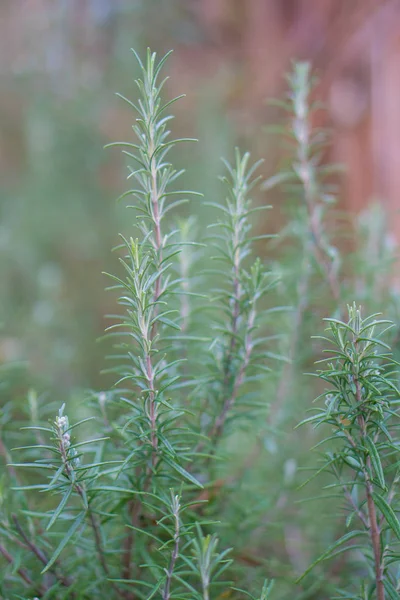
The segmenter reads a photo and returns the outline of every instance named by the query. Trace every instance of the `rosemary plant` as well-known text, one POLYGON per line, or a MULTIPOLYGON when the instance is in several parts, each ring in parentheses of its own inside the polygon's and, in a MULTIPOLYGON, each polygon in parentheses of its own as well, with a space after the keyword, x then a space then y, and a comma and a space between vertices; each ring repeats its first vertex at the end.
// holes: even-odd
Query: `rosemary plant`
POLYGON ((268 235, 251 236, 250 216, 270 206, 252 207, 249 194, 259 181, 259 177, 252 177, 262 161, 249 166, 249 153, 241 156, 237 149, 235 165, 224 162, 229 175, 222 180, 228 190, 228 196, 225 204, 208 203, 222 213, 222 220, 211 227, 218 231, 210 239, 216 249, 214 260, 217 266, 210 272, 218 278, 219 287, 214 290, 216 304, 218 308, 215 321, 209 375, 201 384, 201 393, 207 395, 209 425, 205 432, 212 451, 222 436, 227 425, 234 424, 237 417, 242 417, 245 409, 248 417, 255 408, 266 408, 265 403, 256 403, 254 394, 243 394, 243 388, 250 380, 253 385, 260 379, 259 373, 270 370, 264 360, 281 358, 265 347, 270 338, 261 337, 258 332, 262 331, 261 318, 265 321, 270 310, 262 306, 263 299, 275 283, 274 274, 264 268, 259 258, 251 259, 253 241, 272 237, 268 235))
POLYGON ((276 399, 271 408, 269 419, 270 424, 279 425, 293 410, 288 400, 295 386, 301 365, 299 359, 305 359, 300 347, 302 338, 310 333, 310 311, 319 312, 324 306, 324 314, 340 314, 343 280, 341 257, 332 235, 336 218, 334 208, 336 203, 334 186, 326 178, 335 171, 334 166, 323 164, 324 149, 329 143, 329 134, 314 125, 315 113, 321 107, 311 98, 317 81, 311 72, 310 64, 306 62, 294 63, 291 73, 287 76, 288 90, 284 100, 271 101, 283 109, 285 120, 282 126, 273 126, 272 131, 277 132, 287 145, 286 166, 262 184, 262 189, 267 191, 278 185, 282 187, 285 197, 283 206, 287 220, 277 242, 282 249, 279 265, 282 291, 291 310, 283 314, 280 333, 287 328, 285 353, 289 360, 283 364, 277 386, 276 399))
POLYGON ((301 423, 313 423, 315 427, 328 424, 332 433, 318 444, 318 448, 329 442, 335 442, 332 450, 323 454, 318 472, 329 471, 337 481, 333 484, 329 484, 326 488, 341 491, 346 502, 347 517, 346 522, 347 532, 333 544, 307 569, 302 578, 319 563, 346 551, 356 555, 361 553, 365 561, 364 576, 361 583, 362 591, 359 596, 355 590, 348 595, 342 592, 344 598, 375 598, 379 600, 399 598, 399 558, 400 524, 396 515, 399 508, 396 492, 399 476, 397 432, 398 426, 397 408, 400 401, 400 393, 397 387, 398 373, 394 368, 397 363, 391 358, 390 348, 383 340, 384 333, 393 325, 390 321, 377 319, 376 314, 362 319, 361 310, 354 305, 349 308, 348 321, 326 319, 330 336, 318 338, 330 345, 328 352, 330 356, 318 362, 326 363, 326 367, 318 373, 319 378, 329 384, 329 388, 320 395, 317 400, 324 399, 324 406, 315 410, 315 414, 301 423))
MULTIPOLYGON (((190 238, 191 224, 173 217, 175 209, 195 193, 176 187, 182 171, 177 171, 167 159, 174 145, 193 139, 170 139, 168 109, 176 99, 163 103, 160 95, 164 82, 159 76, 168 54, 159 61, 149 50, 144 64, 136 54, 142 77, 136 81, 139 93, 136 103, 123 98, 136 112, 135 141, 119 143, 130 162, 128 179, 135 184, 122 197, 134 197, 135 234, 117 246, 122 273, 110 276, 119 295, 120 314, 109 315, 108 335, 115 340, 114 366, 108 369, 117 375, 116 389, 91 395, 92 416, 73 423, 64 404, 50 425, 40 422, 26 427, 37 439, 13 451, 23 452, 23 460, 8 467, 14 480, 13 494, 23 495, 23 507, 2 517, 2 532, 14 555, 1 545, 1 553, 10 566, 3 583, 7 594, 25 591, 42 598, 93 598, 195 598, 209 600, 218 588, 227 589, 231 583, 222 574, 234 575, 228 549, 221 549, 211 524, 202 518, 203 487, 211 484, 208 471, 217 443, 238 404, 244 402, 243 388, 249 384, 251 371, 262 358, 253 349, 263 341, 257 338, 257 305, 271 285, 259 260, 248 264, 251 246, 248 219, 252 212, 247 195, 256 181, 251 178, 258 164, 248 167, 249 155, 236 154, 235 167, 228 167, 228 204, 217 206, 223 216, 218 245, 219 257, 225 261, 223 276, 226 280, 216 307, 218 324, 201 338, 194 334, 199 299, 195 279, 190 281, 191 263, 200 245, 190 238), (190 343, 209 343, 215 334, 211 353, 215 362, 202 377, 202 410, 193 416, 187 397, 198 398, 198 365, 190 343), (40 483, 28 476, 30 470, 44 474, 40 483), (38 508, 38 492, 43 500, 38 508)), ((265 587, 261 597, 266 598, 270 587, 265 587)))

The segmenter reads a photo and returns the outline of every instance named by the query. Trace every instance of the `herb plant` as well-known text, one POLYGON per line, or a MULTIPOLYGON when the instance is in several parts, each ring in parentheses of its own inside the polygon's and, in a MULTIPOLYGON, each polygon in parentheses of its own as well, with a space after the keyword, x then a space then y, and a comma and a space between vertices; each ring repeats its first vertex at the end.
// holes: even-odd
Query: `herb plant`
MULTIPOLYGON (((397 373, 384 336, 388 323, 373 316, 363 320, 355 305, 350 308, 348 321, 341 320, 343 298, 361 288, 365 298, 371 274, 360 253, 354 260, 359 278, 346 271, 328 225, 332 216, 332 189, 325 179, 332 171, 322 164, 324 136, 313 129, 312 78, 306 62, 294 66, 284 107, 289 113, 289 126, 283 129, 292 141, 288 168, 262 185, 265 191, 281 181, 286 185, 288 222, 280 238, 264 232, 254 236, 251 224, 270 207, 252 202, 259 185, 261 160, 252 164, 250 154, 235 150, 233 163, 224 161, 223 199, 202 199, 199 193, 180 188, 183 172, 171 163, 179 144, 190 144, 195 140, 171 138, 169 109, 178 98, 164 102, 162 72, 166 59, 148 51, 144 61, 135 53, 141 73, 134 102, 121 96, 133 111, 135 140, 110 144, 121 148, 128 161, 130 188, 121 199, 132 198, 133 230, 115 249, 120 266, 108 277, 119 308, 108 317, 107 335, 114 343, 107 370, 115 379, 115 387, 82 398, 78 417, 71 402, 59 407, 57 399, 42 398, 31 391, 25 404, 8 402, 2 410, 0 453, 8 467, 1 481, 0 557, 4 564, 0 592, 3 598, 90 599, 231 599, 318 598, 337 592, 341 597, 384 600, 398 597, 397 546, 400 535, 397 513, 397 373), (303 514, 294 512, 297 449, 302 429, 293 432, 294 421, 314 388, 306 388, 298 372, 321 353, 320 339, 311 343, 309 334, 327 314, 333 348, 318 378, 331 386, 317 398, 326 404, 303 423, 314 423, 317 449, 327 448, 317 473, 332 473, 336 480, 323 485, 334 492, 334 503, 347 502, 346 532, 338 538, 327 525, 327 536, 337 540, 299 577, 303 559, 291 551, 288 535, 295 531, 305 547, 314 534, 302 525, 303 514), (348 578, 313 579, 316 566, 349 550, 357 569, 357 580, 344 592, 348 578), (273 237, 273 249, 289 242, 275 264, 255 257, 254 249, 273 237), (205 234, 195 220, 196 202, 204 202, 212 216, 205 234), (317 437, 327 424, 334 431, 325 438, 317 437), (13 424, 16 414, 22 427, 20 431, 13 424)), ((388 252, 377 258, 387 263, 388 252)))
POLYGON ((329 357, 319 361, 327 366, 317 375, 330 386, 317 400, 324 400, 324 407, 303 422, 313 423, 317 427, 324 424, 330 426, 333 434, 318 444, 319 449, 328 441, 335 440, 334 449, 324 453, 319 473, 328 470, 337 481, 325 487, 334 490, 340 489, 347 504, 346 526, 349 530, 315 561, 302 577, 317 564, 342 552, 359 550, 365 560, 370 574, 361 584, 360 598, 370 598, 375 596, 378 600, 397 598, 399 593, 398 572, 400 529, 397 517, 396 488, 399 480, 398 447, 396 436, 398 426, 396 409, 400 401, 400 393, 397 387, 398 374, 395 361, 391 358, 390 348, 382 339, 384 333, 394 325, 390 321, 378 319, 376 314, 363 319, 359 308, 354 305, 349 308, 349 316, 346 322, 327 318, 330 337, 320 337, 322 341, 334 347, 328 349, 329 357))
POLYGON ((77 432, 89 419, 72 422, 63 405, 49 426, 41 423, 26 427, 37 439, 15 451, 23 452, 23 460, 9 467, 24 473, 42 471, 42 483, 20 484, 16 474, 12 493, 24 499, 22 508, 4 515, 3 534, 18 554, 14 560, 3 547, 2 555, 12 568, 5 580, 7 587, 19 579, 31 592, 44 597, 103 598, 186 597, 208 599, 214 588, 229 586, 223 577, 230 565, 229 549, 222 549, 210 523, 198 514, 202 490, 211 485, 209 467, 217 444, 238 406, 246 403, 243 388, 260 360, 253 347, 263 344, 256 334, 259 303, 271 284, 258 259, 248 266, 251 247, 248 218, 252 211, 248 195, 257 180, 251 179, 258 165, 249 166, 249 155, 236 154, 235 165, 227 165, 227 203, 215 206, 224 218, 214 236, 218 262, 224 265, 212 326, 203 338, 196 334, 191 302, 203 302, 204 295, 187 289, 189 283, 181 277, 182 260, 188 247, 200 245, 182 238, 182 229, 167 220, 165 216, 196 193, 174 187, 183 172, 175 170, 166 156, 176 144, 193 140, 170 140, 168 107, 177 99, 162 103, 160 73, 168 55, 159 61, 149 50, 144 64, 136 54, 143 76, 136 81, 140 95, 136 103, 123 98, 138 113, 133 128, 138 142, 118 143, 132 162, 129 178, 135 185, 123 196, 133 196, 137 237, 123 238, 119 247, 121 274, 110 276, 117 291, 122 314, 110 315, 109 334, 115 338, 117 391, 97 393, 97 416, 95 428, 101 434, 81 442, 77 432), (196 360, 190 345, 205 342, 204 375, 195 378, 190 374, 190 362, 196 360), (29 498, 38 492, 49 499, 47 510, 37 509, 29 498), (193 399, 199 411, 193 416, 188 399, 193 399))

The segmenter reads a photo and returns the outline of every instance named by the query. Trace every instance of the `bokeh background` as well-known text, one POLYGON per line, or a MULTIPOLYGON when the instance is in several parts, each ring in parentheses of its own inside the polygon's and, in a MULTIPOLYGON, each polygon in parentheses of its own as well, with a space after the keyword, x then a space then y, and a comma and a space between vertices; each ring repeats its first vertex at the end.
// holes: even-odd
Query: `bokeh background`
MULTIPOLYGON (((166 95, 188 94, 176 107, 175 134, 199 138, 199 144, 175 157, 179 165, 187 168, 186 184, 210 197, 220 193, 217 178, 221 171, 220 156, 231 156, 234 144, 265 158, 264 175, 274 174, 281 161, 282 146, 263 127, 282 118, 280 111, 265 100, 282 96, 286 88, 285 75, 292 59, 310 59, 320 79, 317 93, 327 108, 320 122, 332 129, 332 145, 327 159, 345 164, 345 173, 341 178, 340 205, 355 213, 376 200, 389 210, 393 241, 400 235, 399 197, 400 180, 400 1, 392 0, 0 0, 0 195, 0 363, 20 361, 29 366, 23 371, 30 384, 57 394, 61 399, 74 388, 107 388, 112 382, 100 374, 108 344, 96 341, 105 328, 104 314, 113 311, 114 298, 103 290, 108 283, 102 272, 116 268, 111 249, 117 242, 118 231, 130 231, 125 209, 114 201, 126 188, 124 162, 118 151, 102 149, 110 140, 129 139, 134 115, 114 94, 115 90, 132 97, 135 93, 136 64, 130 48, 143 52, 148 45, 159 52, 175 49, 168 67, 171 78, 166 89, 166 95)), ((279 197, 273 193, 259 199, 277 206, 271 223, 257 225, 264 232, 279 228, 279 197)), ((198 220, 206 219, 205 208, 195 208, 198 220)))

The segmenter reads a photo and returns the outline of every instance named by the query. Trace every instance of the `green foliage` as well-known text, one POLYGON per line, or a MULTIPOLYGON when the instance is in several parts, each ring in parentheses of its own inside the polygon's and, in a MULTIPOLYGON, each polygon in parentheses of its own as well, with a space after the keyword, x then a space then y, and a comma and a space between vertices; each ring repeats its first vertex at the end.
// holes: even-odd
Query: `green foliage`
POLYGON ((328 424, 333 434, 320 442, 319 447, 328 440, 333 440, 337 449, 323 454, 318 472, 329 471, 337 482, 326 487, 342 490, 348 506, 346 526, 352 530, 334 543, 306 572, 303 577, 318 563, 347 550, 360 549, 370 566, 370 572, 375 573, 367 587, 367 597, 371 597, 375 589, 378 599, 385 597, 385 589, 396 589, 398 580, 396 564, 400 558, 397 547, 400 536, 400 526, 396 513, 399 508, 396 504, 396 487, 399 480, 398 451, 396 435, 399 424, 397 410, 400 400, 400 393, 397 387, 398 374, 396 370, 397 363, 390 357, 390 347, 381 339, 392 323, 386 320, 378 320, 376 314, 363 319, 359 308, 354 305, 349 308, 348 322, 328 318, 330 337, 318 338, 330 345, 328 350, 329 358, 320 360, 327 366, 317 375, 330 386, 317 400, 324 399, 324 406, 302 423, 313 423, 315 427, 328 424), (351 540, 352 544, 342 545, 351 540), (356 526, 362 529, 352 529, 356 526))
MULTIPOLYGON (((77 396, 64 404, 56 398, 37 397, 33 391, 16 409, 11 396, 2 408, 0 454, 9 467, 0 484, 0 555, 4 567, 0 585, 3 598, 87 599, 91 598, 232 600, 249 597, 256 600, 320 598, 339 594, 342 598, 395 598, 398 593, 398 544, 400 537, 396 488, 398 481, 397 408, 399 401, 397 365, 390 353, 389 321, 366 317, 353 304, 347 321, 341 320, 342 298, 360 295, 367 306, 372 303, 369 290, 385 288, 376 271, 389 269, 394 259, 390 248, 378 248, 373 266, 366 260, 375 231, 365 216, 358 233, 360 250, 348 267, 339 252, 340 242, 331 235, 330 224, 336 217, 330 182, 331 170, 321 163, 325 136, 312 128, 313 105, 310 100, 313 84, 308 63, 295 64, 284 108, 290 117, 283 133, 290 138, 289 166, 263 184, 264 191, 282 182, 288 198, 285 208, 287 222, 280 237, 251 229, 268 206, 255 204, 261 161, 251 163, 250 154, 235 150, 234 163, 225 162, 225 200, 201 201, 211 215, 206 235, 195 219, 198 194, 180 187, 183 173, 172 164, 179 145, 194 140, 171 137, 169 109, 177 99, 163 101, 161 72, 168 55, 159 60, 148 50, 145 61, 135 54, 140 70, 135 101, 120 96, 134 113, 134 141, 116 142, 127 158, 131 187, 121 198, 132 197, 133 230, 114 250, 120 260, 110 288, 117 296, 118 311, 108 316, 107 338, 113 347, 106 372, 115 379, 113 389, 77 396), (308 482, 316 494, 298 507, 298 461, 315 470, 315 461, 304 449, 304 429, 292 429, 314 390, 324 404, 302 423, 315 425, 311 434, 322 460, 308 482), (351 556, 341 579, 331 572, 318 576, 319 567, 344 554, 351 556), (324 365, 313 385, 300 374, 314 358, 324 365), (313 509, 311 501, 319 498, 323 488, 323 506, 341 513, 334 522, 313 509), (325 315, 331 337, 309 339, 325 315), (279 259, 263 261, 254 254, 266 242, 279 259), (326 549, 307 566, 303 550, 324 544, 326 549), (329 358, 322 358, 322 342, 330 343, 329 358), (344 525, 341 511, 343 499, 347 505, 344 525), (321 393, 322 381, 330 387, 321 393)), ((384 309, 396 315, 395 294, 387 291, 384 309)))

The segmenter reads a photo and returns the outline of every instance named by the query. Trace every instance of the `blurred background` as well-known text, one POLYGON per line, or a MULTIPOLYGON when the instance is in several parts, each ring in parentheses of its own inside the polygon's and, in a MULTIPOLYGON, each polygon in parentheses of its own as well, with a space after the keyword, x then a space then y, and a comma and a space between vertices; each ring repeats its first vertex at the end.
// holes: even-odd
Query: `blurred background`
MULTIPOLYGON (((56 391, 61 398, 75 388, 105 388, 112 383, 100 374, 108 344, 95 342, 105 328, 104 314, 114 311, 114 298, 104 291, 108 281, 101 271, 115 270, 116 261, 111 252, 119 231, 130 231, 125 208, 114 201, 126 188, 124 162, 118 151, 102 149, 107 142, 129 138, 134 115, 113 93, 118 91, 131 98, 135 95, 136 64, 130 48, 143 52, 148 44, 158 52, 175 49, 166 71, 171 75, 165 95, 188 94, 175 107, 174 134, 200 138, 198 145, 174 157, 179 165, 187 168, 186 184, 212 198, 221 192, 216 178, 221 172, 220 156, 231 157, 234 144, 265 158, 264 175, 272 175, 280 165, 282 148, 275 138, 263 131, 263 127, 282 119, 281 111, 265 100, 282 96, 286 89, 285 75, 292 59, 309 59, 320 79, 317 95, 328 107, 320 122, 332 129, 333 143, 327 159, 346 165, 341 182, 340 205, 353 212, 360 211, 373 200, 381 203, 389 210, 392 239, 400 236, 399 196, 400 188, 400 0, 80 0, 1 0, 0 5, 0 195, 0 363, 19 361, 29 364, 29 377, 38 382, 39 388, 56 391)), ((259 229, 270 232, 279 225, 279 197, 271 192, 259 201, 275 204, 274 225, 259 223, 259 229)), ((195 208, 200 220, 206 219, 205 208, 195 208)))

